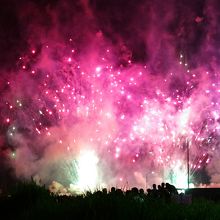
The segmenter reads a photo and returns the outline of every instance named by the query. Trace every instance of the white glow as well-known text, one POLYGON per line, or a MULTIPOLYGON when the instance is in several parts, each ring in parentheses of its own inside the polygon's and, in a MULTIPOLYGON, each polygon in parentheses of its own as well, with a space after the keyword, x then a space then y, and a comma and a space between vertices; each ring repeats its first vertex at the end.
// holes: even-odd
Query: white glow
POLYGON ((186 108, 188 109, 184 109, 179 116, 178 125, 179 123, 179 130, 182 131, 182 132, 184 135, 186 131, 185 130, 185 129, 188 123, 190 116, 190 108, 186 108))
POLYGON ((97 66, 99 67, 96 67, 96 72, 100 72, 101 71, 101 67, 97 66))
MULTIPOLYGON (((188 179, 187 170, 186 166, 181 163, 181 161, 177 161, 176 165, 170 171, 167 178, 166 177, 166 182, 168 182, 174 185, 175 185, 176 188, 181 188, 185 189, 188 188, 188 179)), ((192 188, 193 186, 190 182, 190 187, 192 188)))
POLYGON ((77 184, 79 188, 83 191, 84 190, 93 190, 97 187, 98 171, 97 162, 98 164, 98 159, 94 151, 81 151, 78 160, 78 182, 77 184))

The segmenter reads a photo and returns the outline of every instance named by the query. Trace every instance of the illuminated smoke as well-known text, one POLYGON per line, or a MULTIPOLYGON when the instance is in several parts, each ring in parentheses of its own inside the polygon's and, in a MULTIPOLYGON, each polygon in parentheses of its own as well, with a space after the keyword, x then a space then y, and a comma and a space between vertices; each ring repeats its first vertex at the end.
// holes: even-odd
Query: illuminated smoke
MULTIPOLYGON (((116 25, 104 27, 103 22, 109 18, 107 14, 101 21, 98 16, 103 16, 99 9, 85 1, 79 6, 80 10, 73 9, 74 13, 69 8, 70 2, 65 1, 41 11, 34 3, 27 4, 27 14, 21 16, 21 22, 27 26, 28 48, 20 49, 15 69, 1 79, 1 83, 6 89, 2 91, 1 108, 2 136, 11 147, 8 159, 15 172, 17 177, 26 177, 37 176, 49 186, 53 180, 57 187, 58 182, 66 187, 72 186, 81 189, 93 189, 102 185, 123 187, 127 185, 148 186, 154 182, 169 181, 181 187, 185 186, 187 162, 185 157, 189 146, 191 181, 194 182, 194 174, 207 167, 212 176, 219 172, 211 168, 216 163, 219 144, 220 127, 219 122, 219 93, 220 95, 218 65, 215 61, 214 42, 210 42, 212 29, 216 21, 210 18, 209 35, 202 37, 200 45, 194 45, 191 49, 187 43, 197 42, 198 38, 190 28, 195 28, 198 33, 205 18, 197 16, 191 7, 190 19, 181 17, 178 24, 173 24, 178 9, 171 4, 159 6, 155 0, 148 4, 135 4, 134 23, 140 19, 138 12, 144 14, 145 9, 149 9, 145 24, 127 23, 133 33, 141 36, 136 43, 130 32, 127 43, 122 31, 118 36, 115 31, 116 25), (48 27, 39 15, 30 23, 25 23, 30 13, 43 15, 49 18, 48 27), (146 45, 140 59, 135 52, 142 51, 141 44, 146 45), (64 13, 67 17, 61 22, 60 13, 64 13), (210 64, 204 63, 204 56, 209 58, 210 64), (173 25, 176 32, 169 30, 168 25, 173 25), (159 19, 162 13, 165 19, 159 19), (108 31, 113 34, 109 38, 108 31), (211 52, 212 58, 208 57, 211 52)), ((203 6, 208 20, 212 9, 208 4, 203 6)))

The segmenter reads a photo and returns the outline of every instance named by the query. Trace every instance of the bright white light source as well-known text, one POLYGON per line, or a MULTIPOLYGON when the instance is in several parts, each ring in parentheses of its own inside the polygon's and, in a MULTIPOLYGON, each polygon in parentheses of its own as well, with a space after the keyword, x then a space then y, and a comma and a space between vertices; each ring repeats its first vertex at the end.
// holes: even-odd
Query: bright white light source
POLYGON ((101 67, 97 66, 99 67, 96 67, 96 72, 100 72, 101 71, 101 67))
POLYGON ((95 190, 96 186, 97 188, 98 171, 97 167, 98 159, 94 151, 82 151, 79 156, 78 161, 78 182, 77 184, 82 191, 85 190, 95 190))

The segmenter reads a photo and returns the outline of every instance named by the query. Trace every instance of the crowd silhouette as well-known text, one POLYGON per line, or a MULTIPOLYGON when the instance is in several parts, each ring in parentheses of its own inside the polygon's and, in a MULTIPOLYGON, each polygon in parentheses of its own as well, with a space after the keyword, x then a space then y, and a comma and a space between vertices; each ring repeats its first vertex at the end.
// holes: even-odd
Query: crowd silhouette
POLYGON ((113 197, 111 198, 118 197, 123 197, 129 199, 135 200, 140 202, 144 202, 146 200, 162 200, 166 202, 177 201, 179 197, 183 197, 183 193, 179 194, 175 186, 168 183, 161 183, 161 185, 152 184, 152 188, 148 188, 145 193, 143 188, 138 189, 137 187, 134 187, 125 191, 119 188, 113 187, 108 191, 107 188, 103 188, 102 190, 98 190, 93 193, 89 192, 91 191, 86 192, 85 196, 95 196, 100 198, 103 197, 113 197))
MULTIPOLYGON (((63 215, 67 219, 72 219, 73 215, 75 219, 152 219, 176 219, 177 214, 181 219, 189 219, 185 217, 192 215, 192 208, 187 205, 181 205, 184 204, 189 204, 186 199, 188 195, 178 193, 176 187, 168 183, 162 183, 159 185, 153 184, 151 188, 146 189, 134 187, 126 190, 117 187, 98 189, 94 192, 88 191, 82 194, 65 194, 61 195, 53 193, 44 187, 36 185, 34 182, 18 184, 15 189, 10 192, 10 196, 0 196, 0 207, 2 207, 4 211, 4 215, 8 217, 7 219, 27 219, 26 216, 30 219, 36 219, 43 214, 43 219, 60 219, 63 215), (14 211, 12 213, 11 211, 12 206, 14 211)), ((203 209, 200 207, 198 213, 203 209)))
POLYGON ((164 184, 166 183, 161 183, 161 185, 156 186, 156 184, 153 184, 152 189, 147 189, 147 196, 151 198, 157 199, 158 198, 165 199, 166 201, 170 201, 171 199, 172 198, 176 196, 177 194, 178 196, 178 192, 175 186, 168 183, 164 184))

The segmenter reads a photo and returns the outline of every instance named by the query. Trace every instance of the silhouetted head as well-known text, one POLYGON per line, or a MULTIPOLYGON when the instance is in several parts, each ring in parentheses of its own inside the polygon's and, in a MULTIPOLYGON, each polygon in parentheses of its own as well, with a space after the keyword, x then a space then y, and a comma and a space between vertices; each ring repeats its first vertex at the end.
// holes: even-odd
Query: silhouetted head
POLYGON ((138 188, 134 187, 131 189, 131 190, 133 194, 138 194, 138 188))
POLYGON ((166 183, 166 188, 169 188, 170 184, 168 183, 166 183))
POLYGON ((115 187, 111 187, 111 193, 113 193, 117 190, 116 189, 115 187))
POLYGON ((150 195, 152 190, 148 188, 147 191, 148 195, 149 193, 150 195))
POLYGON ((123 195, 123 191, 120 189, 116 189, 116 194, 119 195, 123 195))
POLYGON ((107 194, 107 188, 103 188, 102 190, 103 194, 107 194))
POLYGON ((144 194, 144 189, 140 188, 142 189, 139 189, 139 194, 144 194))

